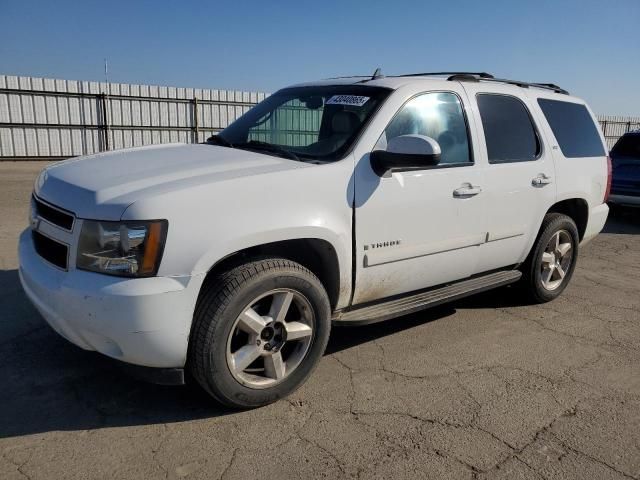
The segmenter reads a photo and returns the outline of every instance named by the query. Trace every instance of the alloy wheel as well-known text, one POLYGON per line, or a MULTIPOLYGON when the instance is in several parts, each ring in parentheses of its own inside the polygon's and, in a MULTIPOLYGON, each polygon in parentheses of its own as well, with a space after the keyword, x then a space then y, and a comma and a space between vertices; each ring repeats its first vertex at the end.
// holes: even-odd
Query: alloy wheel
POLYGON ((314 313, 310 303, 301 293, 288 289, 277 289, 268 292, 253 300, 243 311, 235 321, 228 339, 226 352, 227 364, 232 375, 238 382, 247 387, 257 389, 272 387, 287 378, 301 363, 308 351, 314 334, 314 313))
POLYGON ((571 266, 573 259, 573 241, 571 236, 567 230, 559 230, 550 239, 542 255, 541 264, 541 281, 544 288, 550 291, 557 289, 563 282, 571 266))

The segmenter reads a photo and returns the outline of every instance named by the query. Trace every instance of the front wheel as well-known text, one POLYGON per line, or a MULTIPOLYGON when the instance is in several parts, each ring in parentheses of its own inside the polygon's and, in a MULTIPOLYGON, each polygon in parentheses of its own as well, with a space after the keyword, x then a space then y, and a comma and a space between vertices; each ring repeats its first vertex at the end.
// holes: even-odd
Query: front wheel
POLYGON ((572 276, 576 266, 578 252, 579 238, 578 232, 575 222, 569 217, 563 214, 555 213, 550 213, 545 216, 538 236, 530 254, 522 268, 523 276, 522 283, 530 299, 537 303, 545 303, 557 298, 567 286, 572 276))
POLYGON ((221 275, 205 288, 196 308, 189 355, 190 368, 197 381, 216 399, 229 406, 243 408, 256 407, 270 403, 291 393, 307 379, 323 354, 330 333, 330 307, 327 295, 321 283, 315 275, 300 264, 284 259, 265 259, 246 263, 221 275))

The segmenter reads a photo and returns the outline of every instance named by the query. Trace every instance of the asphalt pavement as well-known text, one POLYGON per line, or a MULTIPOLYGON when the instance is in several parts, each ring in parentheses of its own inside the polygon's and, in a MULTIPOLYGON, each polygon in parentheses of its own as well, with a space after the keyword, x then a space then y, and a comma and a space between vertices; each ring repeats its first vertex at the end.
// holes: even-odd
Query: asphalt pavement
POLYGON ((18 282, 16 250, 17 236, 27 223, 28 200, 36 173, 43 166, 42 162, 0 163, 0 447, 0 475, 1 479, 187 478, 199 479, 302 478, 461 479, 468 478, 541 479, 640 479, 640 210, 614 211, 603 233, 582 250, 572 283, 558 300, 545 305, 526 305, 507 287, 445 306, 376 325, 333 329, 327 353, 310 380, 291 397, 261 409, 239 412, 220 407, 195 386, 164 387, 142 383, 124 376, 117 365, 97 354, 78 349, 53 332, 26 299, 18 282))

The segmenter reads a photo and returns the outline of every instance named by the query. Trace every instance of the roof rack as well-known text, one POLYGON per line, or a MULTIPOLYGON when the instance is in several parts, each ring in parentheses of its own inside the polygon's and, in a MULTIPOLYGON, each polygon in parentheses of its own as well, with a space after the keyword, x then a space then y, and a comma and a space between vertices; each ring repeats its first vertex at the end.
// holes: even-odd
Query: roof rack
MULTIPOLYGON (((569 95, 568 91, 552 83, 543 83, 527 82, 509 79, 497 78, 491 74, 486 72, 478 72, 451 71, 447 72, 431 72, 413 73, 398 75, 392 75, 389 77, 408 77, 431 76, 446 76, 448 81, 456 81, 477 82, 484 81, 489 82, 504 83, 518 86, 524 88, 532 87, 549 90, 562 94, 569 95)), ((384 77, 378 67, 372 76, 359 76, 337 77, 332 79, 353 78, 365 78, 360 83, 365 83, 369 81, 384 77)))
MULTIPOLYGON (((465 75, 482 78, 491 79, 495 77, 493 75, 485 72, 462 72, 449 71, 445 72, 433 72, 413 73, 397 75, 390 75, 390 77, 405 77, 428 76, 446 76, 465 75)), ((375 79, 385 77, 383 76, 380 68, 377 68, 373 75, 351 75, 334 77, 328 78, 331 79, 361 78, 375 79)))
POLYGON ((569 95, 569 92, 555 84, 551 83, 534 83, 530 84, 532 85, 539 88, 547 88, 552 89, 558 93, 569 95))
POLYGON ((487 79, 492 79, 495 77, 493 75, 485 72, 463 72, 450 71, 446 72, 434 72, 414 73, 399 75, 393 75, 399 77, 404 77, 427 76, 451 76, 464 75, 487 79))
POLYGON ((533 87, 550 90, 559 93, 568 95, 569 92, 555 84, 549 83, 535 83, 499 78, 494 77, 492 74, 485 72, 435 72, 413 73, 393 76, 398 77, 436 76, 448 76, 447 80, 452 81, 457 81, 478 82, 483 81, 503 83, 519 86, 523 88, 533 87))
POLYGON ((515 80, 483 76, 471 73, 459 73, 450 76, 447 80, 452 81, 468 81, 475 82, 484 81, 502 83, 514 85, 524 88, 532 87, 549 90, 562 94, 569 95, 569 92, 555 84, 549 83, 543 83, 527 82, 515 80))

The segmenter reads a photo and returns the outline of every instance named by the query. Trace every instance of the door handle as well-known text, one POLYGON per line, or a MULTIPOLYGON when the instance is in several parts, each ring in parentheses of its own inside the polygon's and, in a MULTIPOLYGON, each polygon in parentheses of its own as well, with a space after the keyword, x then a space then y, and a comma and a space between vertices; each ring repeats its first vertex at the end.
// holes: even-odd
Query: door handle
POLYGON ((482 188, 478 186, 475 186, 470 183, 465 183, 460 187, 453 191, 453 196, 456 198, 465 198, 469 197, 474 196, 482 192, 482 188))
POLYGON ((551 177, 546 175, 542 173, 533 178, 532 181, 532 186, 537 187, 547 185, 552 183, 552 181, 551 177))

